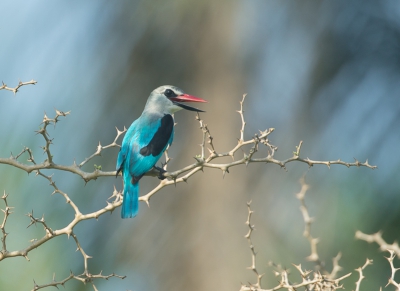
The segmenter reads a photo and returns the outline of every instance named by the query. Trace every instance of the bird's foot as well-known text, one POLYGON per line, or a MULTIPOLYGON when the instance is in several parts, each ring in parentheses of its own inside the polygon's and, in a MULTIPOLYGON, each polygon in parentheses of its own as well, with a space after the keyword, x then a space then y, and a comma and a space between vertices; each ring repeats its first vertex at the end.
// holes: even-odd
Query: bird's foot
POLYGON ((164 173, 168 172, 167 171, 160 167, 154 166, 154 167, 159 173, 158 177, 160 180, 164 180, 166 177, 165 178, 164 173))

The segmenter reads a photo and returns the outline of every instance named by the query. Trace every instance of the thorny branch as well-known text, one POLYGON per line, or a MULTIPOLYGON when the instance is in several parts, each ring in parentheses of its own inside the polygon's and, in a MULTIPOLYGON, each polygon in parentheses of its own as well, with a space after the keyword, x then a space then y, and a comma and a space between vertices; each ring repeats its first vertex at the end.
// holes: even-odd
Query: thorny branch
POLYGON ((261 288, 261 281, 263 274, 259 274, 259 273, 256 268, 256 254, 253 243, 252 242, 251 236, 254 229, 254 225, 251 224, 251 217, 253 213, 250 206, 251 205, 251 201, 247 203, 248 213, 248 217, 246 223, 249 229, 248 233, 245 236, 248 242, 250 250, 251 250, 252 264, 248 269, 252 270, 256 276, 257 282, 254 284, 252 284, 252 287, 257 288, 261 288))
MULTIPOLYGON (((325 275, 322 274, 318 271, 308 271, 303 269, 301 265, 293 265, 301 276, 303 282, 299 283, 292 283, 289 279, 289 275, 288 270, 279 270, 275 271, 276 276, 280 277, 279 284, 272 288, 268 289, 263 289, 261 286, 261 279, 263 275, 258 273, 256 266, 256 254, 251 238, 255 226, 251 224, 251 217, 254 211, 252 211, 250 206, 251 202, 247 202, 248 212, 248 216, 246 224, 249 228, 249 230, 245 237, 248 241, 249 247, 251 251, 252 265, 247 268, 254 272, 257 282, 253 284, 243 285, 239 291, 273 291, 282 289, 293 290, 298 290, 298 288, 303 287, 307 290, 312 290, 327 291, 340 289, 344 289, 341 281, 350 276, 351 272, 339 278, 336 278, 337 272, 341 268, 338 263, 339 257, 334 258, 334 264, 332 272, 325 275)), ((302 181, 302 189, 297 195, 298 199, 301 201, 303 217, 305 220, 306 230, 310 231, 310 222, 305 219, 304 212, 306 212, 308 217, 309 217, 307 208, 305 208, 304 200, 304 196, 309 186, 302 181), (303 196, 300 199, 299 196, 303 196)), ((318 255, 315 247, 315 254, 318 255)), ((309 240, 311 245, 313 246, 311 240, 309 240)))
POLYGON ((2 245, 2 249, 0 252, 0 253, 4 253, 7 252, 6 242, 6 238, 8 234, 5 229, 5 225, 9 216, 12 212, 11 209, 14 207, 10 207, 8 204, 7 200, 8 194, 5 193, 5 190, 1 198, 4 202, 5 206, 5 209, 1 209, 4 214, 3 220, 0 226, 0 228, 2 232, 2 239, 1 237, 2 245))
MULTIPOLYGON (((363 240, 369 243, 376 242, 379 246, 380 251, 388 251, 390 255, 389 257, 386 257, 390 265, 391 271, 391 275, 386 286, 392 285, 396 287, 396 290, 400 291, 400 283, 395 281, 395 274, 400 268, 395 268, 393 262, 396 255, 399 256, 400 252, 399 246, 397 242, 390 244, 385 241, 382 237, 382 232, 380 231, 376 233, 369 235, 364 233, 360 231, 357 231, 355 237, 358 239, 363 240)), ((372 264, 372 260, 367 260, 366 264, 362 268, 363 270, 367 264, 372 264)), ((362 270, 357 270, 360 274, 360 279, 365 277, 362 274, 362 270)), ((358 291, 359 287, 357 283, 357 287, 356 291, 358 291)))
MULTIPOLYGON (((107 279, 111 277, 125 278, 114 274, 108 275, 96 275, 90 274, 88 268, 88 261, 89 257, 81 247, 78 238, 73 231, 74 227, 83 220, 96 219, 107 212, 111 212, 122 204, 122 195, 115 188, 105 207, 91 213, 83 214, 75 203, 70 199, 69 195, 58 188, 52 177, 44 174, 41 170, 50 169, 74 173, 78 175, 86 182, 105 176, 115 176, 116 171, 102 171, 100 167, 95 167, 92 172, 86 172, 81 168, 96 156, 100 156, 103 150, 114 147, 121 147, 117 142, 122 133, 126 132, 126 127, 121 131, 117 128, 117 134, 113 142, 106 146, 98 145, 95 152, 78 164, 74 161, 72 165, 62 165, 55 162, 51 151, 52 141, 48 132, 48 125, 56 125, 61 117, 65 117, 71 113, 55 110, 56 114, 54 118, 50 118, 45 114, 42 123, 42 127, 36 132, 45 139, 45 144, 42 148, 46 158, 43 162, 37 162, 34 157, 33 152, 30 148, 26 147, 16 156, 11 153, 10 158, 0 158, 0 163, 16 167, 29 173, 34 172, 48 181, 53 190, 53 194, 61 194, 75 213, 74 219, 63 228, 54 230, 45 220, 43 215, 41 218, 35 218, 32 212, 27 215, 30 219, 30 224, 41 224, 45 232, 42 238, 32 240, 30 245, 23 249, 12 251, 7 250, 5 225, 12 208, 8 206, 5 193, 2 198, 6 205, 3 222, 1 226, 2 236, 2 250, 0 254, 0 261, 7 258, 22 256, 28 259, 29 252, 57 236, 65 235, 73 237, 84 260, 84 272, 79 275, 71 274, 66 278, 60 281, 54 281, 48 284, 40 285, 34 284, 34 290, 38 290, 46 287, 63 285, 68 281, 72 279, 91 283, 96 291, 93 280, 97 278, 107 279), (28 155, 27 163, 19 161, 23 155, 28 155)), ((203 138, 201 145, 201 154, 195 157, 196 162, 176 171, 162 173, 165 178, 151 191, 139 199, 148 203, 151 197, 161 189, 169 185, 187 181, 195 173, 206 168, 213 168, 221 170, 224 175, 229 172, 229 168, 240 165, 247 165, 251 163, 269 163, 276 164, 285 169, 288 163, 298 161, 305 163, 310 167, 317 164, 329 166, 333 164, 344 165, 348 167, 355 166, 363 166, 373 169, 377 167, 369 165, 368 161, 362 163, 356 160, 352 163, 344 162, 340 160, 334 161, 315 161, 308 158, 301 158, 300 153, 302 142, 297 146, 293 156, 284 160, 278 160, 273 157, 278 147, 271 144, 268 137, 275 130, 272 128, 261 131, 251 139, 244 140, 245 123, 243 106, 246 95, 244 95, 240 103, 239 113, 242 121, 238 143, 228 152, 219 152, 215 149, 212 136, 208 127, 201 118, 197 115, 203 138), (267 150, 267 156, 259 158, 254 156, 264 145, 267 150), (229 156, 234 160, 230 163, 215 163, 214 160, 229 156), (244 154, 242 158, 236 159, 235 155, 242 148, 244 154), (245 152, 247 146, 251 146, 249 150, 245 152)), ((303 279, 303 283, 290 287, 296 288, 310 284, 320 284, 317 282, 331 282, 328 284, 338 284, 338 279, 331 279, 316 273, 313 279, 303 279)), ((289 286, 286 273, 281 273, 282 277, 280 287, 289 286)), ((254 269, 258 277, 256 285, 246 290, 259 290, 253 288, 260 285, 261 275, 254 269)), ((159 176, 160 172, 155 168, 146 174, 153 176, 159 176)), ((26 83, 22 83, 11 91, 16 92, 20 86, 37 83, 32 81, 26 83)), ((170 158, 166 150, 166 162, 162 165, 165 171, 170 158)), ((4 83, 2 89, 10 90, 4 83)), ((251 227, 249 213, 249 227, 251 227)), ((253 264, 255 267, 255 256, 253 264)))
MULTIPOLYGON (((33 212, 26 214, 30 219, 29 227, 34 224, 41 224, 45 230, 45 234, 42 238, 31 240, 31 244, 24 249, 15 251, 8 251, 5 246, 6 237, 4 227, 7 218, 10 212, 6 200, 7 196, 4 194, 2 197, 6 204, 5 217, 2 225, 3 235, 2 241, 3 243, 3 249, 0 254, 0 261, 7 258, 22 256, 29 260, 28 253, 55 237, 63 235, 72 236, 84 260, 84 270, 82 274, 76 275, 71 272, 68 277, 60 281, 55 281, 54 278, 52 283, 41 285, 34 284, 34 288, 31 290, 37 290, 51 286, 57 287, 59 285, 63 285, 69 280, 74 279, 86 283, 91 283, 96 291, 96 288, 93 280, 98 278, 107 279, 114 277, 123 279, 126 276, 120 276, 113 273, 109 275, 95 274, 91 274, 88 269, 88 259, 90 258, 83 249, 80 244, 78 238, 73 231, 73 228, 80 222, 84 220, 95 218, 115 207, 115 201, 119 200, 118 192, 114 189, 114 194, 115 200, 110 203, 104 208, 92 213, 86 215, 82 214, 77 205, 69 198, 68 194, 60 190, 51 177, 44 174, 38 170, 37 174, 48 180, 50 184, 54 189, 53 194, 58 193, 64 197, 66 201, 73 209, 75 213, 75 217, 68 225, 61 229, 53 230, 49 227, 45 220, 44 215, 40 218, 35 218, 33 212)), ((33 157, 30 157, 30 158, 34 164, 33 157)))
MULTIPOLYGON (((362 166, 374 169, 377 167, 369 164, 368 160, 363 163, 356 160, 352 163, 339 160, 333 161, 317 161, 306 158, 300 158, 301 147, 303 142, 301 140, 294 153, 293 156, 284 160, 279 160, 274 158, 275 153, 278 148, 270 143, 268 137, 274 131, 273 127, 255 134, 253 138, 248 140, 244 140, 245 123, 243 105, 246 95, 243 95, 240 105, 239 113, 241 117, 242 125, 240 131, 240 138, 237 144, 230 151, 224 152, 217 152, 213 143, 213 138, 208 127, 198 114, 196 118, 199 122, 203 135, 203 139, 201 145, 201 154, 195 157, 196 162, 176 171, 163 173, 163 176, 169 178, 161 181, 157 187, 145 195, 140 197, 140 201, 144 201, 149 204, 150 197, 166 186, 182 182, 186 182, 189 178, 197 172, 206 168, 214 168, 222 171, 223 176, 229 172, 229 168, 240 165, 247 165, 251 163, 270 163, 278 165, 285 169, 287 164, 291 162, 297 161, 305 163, 310 167, 320 164, 329 167, 334 164, 343 165, 349 167, 358 167, 362 166), (265 157, 259 158, 253 157, 259 150, 259 146, 266 146, 268 155, 265 157), (239 149, 243 149, 250 144, 251 146, 248 152, 244 152, 243 157, 239 159, 235 159, 235 154, 239 149), (234 160, 229 163, 212 163, 216 159, 230 156, 234 160), (205 148, 210 153, 207 157, 205 155, 205 148), (206 146, 206 141, 208 137, 208 142, 209 147, 206 146)), ((156 177, 158 174, 153 172, 146 173, 156 177)))
POLYGON ((396 273, 400 268, 395 268, 393 262, 394 258, 396 257, 396 253, 392 250, 388 250, 388 251, 390 254, 390 256, 385 258, 388 260, 391 268, 391 275, 386 286, 385 287, 389 286, 387 285, 392 285, 396 287, 396 290, 400 290, 400 283, 396 282, 395 279, 395 275, 396 273))
MULTIPOLYGON (((64 112, 57 110, 54 118, 49 118, 45 113, 42 125, 42 127, 36 132, 44 137, 45 144, 42 148, 46 156, 46 160, 40 164, 35 161, 32 150, 26 147, 16 156, 11 155, 9 159, 12 163, 17 163, 27 166, 36 166, 35 172, 37 176, 40 176, 46 179, 54 190, 53 194, 57 193, 63 196, 75 213, 74 219, 67 225, 63 228, 55 230, 52 229, 45 220, 44 215, 40 218, 36 218, 32 212, 26 215, 31 219, 28 227, 34 224, 38 224, 42 225, 45 232, 44 236, 39 239, 32 239, 30 244, 25 248, 20 250, 12 251, 7 250, 6 243, 7 234, 5 230, 5 225, 8 217, 11 213, 11 207, 8 206, 6 193, 2 197, 6 206, 4 210, 4 218, 1 226, 2 234, 2 250, 0 253, 0 261, 8 258, 21 256, 29 260, 28 256, 29 252, 56 237, 63 235, 72 236, 84 260, 84 270, 82 274, 73 274, 72 271, 68 277, 60 281, 56 281, 54 277, 52 282, 47 284, 39 285, 34 282, 34 286, 32 290, 37 290, 51 286, 57 287, 64 284, 70 280, 73 279, 86 283, 92 283, 94 290, 97 290, 93 279, 108 279, 112 277, 125 278, 125 276, 120 276, 115 274, 103 275, 102 273, 96 274, 90 274, 88 267, 88 260, 90 256, 86 254, 73 230, 76 225, 82 221, 95 218, 97 219, 100 215, 113 210, 120 205, 120 193, 114 189, 114 194, 109 198, 114 198, 111 202, 107 202, 107 206, 97 211, 87 214, 82 214, 78 206, 72 201, 67 193, 59 189, 52 177, 44 174, 41 170, 51 168, 51 165, 55 165, 51 151, 52 140, 49 136, 47 129, 48 125, 57 123, 60 117, 66 117, 70 112, 64 112), (18 159, 24 154, 28 154, 27 161, 32 165, 27 165, 19 162, 18 159)), ((107 148, 117 146, 116 140, 123 132, 117 130, 117 136, 113 143, 102 148, 107 148)), ((88 160, 96 155, 92 155, 88 160)), ((82 161, 81 165, 85 164, 82 161)))
POLYGON ((317 250, 317 245, 319 241, 319 239, 317 238, 313 238, 311 234, 311 226, 314 220, 309 214, 308 210, 305 204, 305 195, 310 186, 304 182, 304 178, 302 178, 301 183, 302 187, 299 193, 296 194, 297 199, 299 200, 301 204, 300 208, 305 224, 305 228, 303 234, 303 236, 307 238, 311 246, 311 254, 306 258, 310 261, 312 261, 322 268, 323 268, 322 263, 319 258, 317 250))
POLYGON ((315 263, 319 271, 321 272, 329 278, 333 279, 336 278, 337 274, 343 268, 339 265, 339 261, 341 257, 341 253, 339 252, 336 257, 332 258, 333 264, 333 270, 329 273, 325 268, 324 262, 320 260, 317 249, 317 245, 319 242, 319 238, 314 238, 311 234, 311 228, 313 221, 314 223, 314 218, 310 216, 307 208, 305 202, 305 195, 309 188, 309 185, 305 183, 304 177, 300 179, 301 186, 301 190, 296 194, 296 198, 300 201, 300 210, 302 214, 305 223, 305 227, 303 235, 309 241, 311 248, 311 254, 306 259, 315 263))
POLYGON ((394 243, 390 244, 385 241, 382 237, 382 232, 380 231, 376 233, 369 235, 364 233, 360 231, 357 231, 355 235, 356 238, 367 242, 370 243, 374 242, 378 244, 379 246, 380 251, 394 251, 397 256, 400 256, 400 248, 397 242, 395 241, 394 243))
POLYGON ((373 261, 367 258, 366 261, 363 266, 356 269, 356 270, 359 274, 359 278, 357 282, 356 283, 356 290, 354 291, 358 291, 360 290, 360 286, 362 281, 365 277, 363 274, 363 270, 369 265, 371 265, 373 261))
MULTIPOLYGON (((186 181, 197 172, 206 168, 211 168, 220 169, 224 175, 229 172, 229 168, 240 165, 247 165, 251 163, 272 163, 286 169, 286 164, 296 161, 302 162, 307 164, 311 167, 318 164, 325 165, 329 167, 335 164, 344 165, 348 167, 358 167, 362 166, 374 169, 377 167, 369 164, 368 160, 363 163, 356 160, 353 162, 345 162, 340 160, 332 161, 317 161, 306 158, 301 158, 300 153, 302 142, 297 146, 293 156, 284 160, 276 160, 274 156, 277 147, 269 143, 268 136, 275 130, 272 128, 256 133, 253 138, 248 140, 243 140, 243 134, 245 127, 243 104, 246 95, 244 95, 241 104, 241 109, 238 111, 242 120, 242 126, 240 132, 241 137, 235 147, 227 152, 222 152, 218 153, 215 149, 213 143, 213 139, 207 126, 200 118, 199 115, 196 117, 200 124, 200 127, 203 133, 203 141, 201 145, 202 150, 201 155, 195 157, 196 162, 181 169, 171 172, 164 172, 163 176, 169 178, 161 181, 159 185, 147 194, 139 198, 148 204, 151 196, 166 186, 186 181), (258 158, 253 157, 259 150, 260 145, 267 146, 268 154, 266 157, 258 158), (240 159, 235 160, 235 153, 248 145, 252 145, 249 151, 240 159), (228 156, 232 157, 233 161, 230 163, 212 163, 213 160, 228 156), (206 147, 210 154, 205 158, 206 141, 206 137, 211 148, 206 147)), ((48 138, 47 125, 51 124, 55 124, 59 121, 59 117, 64 117, 70 113, 56 110, 56 117, 50 120, 45 113, 43 121, 44 126, 37 133, 42 135, 46 141, 46 145, 42 148, 47 155, 47 159, 40 163, 26 164, 18 161, 18 158, 22 153, 32 151, 27 148, 20 154, 16 157, 12 155, 8 158, 0 158, 0 164, 8 164, 23 170, 29 173, 42 169, 53 169, 63 171, 67 171, 79 175, 86 182, 105 176, 115 176, 116 171, 103 171, 97 167, 93 172, 87 172, 81 169, 83 165, 89 162, 93 157, 101 155, 102 150, 113 147, 119 147, 117 140, 126 130, 121 131, 117 128, 117 135, 113 142, 107 146, 103 146, 99 143, 95 152, 78 165, 75 162, 71 165, 61 165, 54 162, 50 150, 50 146, 53 140, 48 138)), ((158 176, 160 172, 154 169, 145 174, 151 176, 158 176)))
MULTIPOLYGON (((300 274, 302 279, 302 283, 291 283, 289 279, 289 274, 287 270, 278 270, 274 273, 281 278, 278 285, 269 289, 263 289, 261 286, 261 276, 257 270, 256 261, 256 253, 251 238, 254 228, 250 221, 253 213, 250 206, 251 202, 247 202, 248 212, 248 216, 246 224, 249 228, 249 230, 245 237, 248 241, 249 247, 251 251, 252 266, 247 268, 254 272, 257 282, 253 284, 243 285, 239 291, 273 291, 282 289, 293 290, 298 290, 299 287, 305 287, 305 290, 318 290, 322 291, 344 289, 340 282, 351 275, 351 272, 337 279, 337 273, 342 269, 338 262, 341 256, 340 252, 333 260, 333 268, 331 272, 323 271, 324 275, 317 271, 309 271, 303 270, 301 265, 293 265, 300 274), (313 272, 313 278, 311 275, 313 272)), ((391 285, 395 286, 396 290, 400 290, 400 283, 395 281, 395 274, 400 268, 396 268, 393 263, 398 247, 397 243, 391 244, 387 244, 382 238, 380 232, 370 235, 357 231, 356 238, 371 242, 377 242, 382 250, 386 249, 390 253, 390 257, 386 257, 390 265, 391 271, 391 275, 386 286, 391 285)), ((307 259, 313 261, 317 264, 317 268, 321 270, 322 263, 319 259, 317 249, 310 232, 313 220, 310 216, 306 207, 304 198, 309 187, 304 181, 304 177, 300 180, 302 187, 300 192, 296 194, 301 204, 301 210, 305 224, 305 230, 304 235, 310 242, 312 253, 307 259)), ((356 285, 355 291, 361 291, 360 287, 362 282, 365 277, 363 272, 367 266, 372 265, 373 261, 367 258, 365 263, 360 267, 356 269, 359 275, 356 285)))
POLYGON ((22 82, 20 81, 17 86, 13 88, 9 87, 3 82, 2 81, 2 86, 0 86, 0 90, 6 90, 10 91, 14 93, 15 96, 19 89, 19 88, 26 85, 34 85, 38 82, 34 80, 32 80, 27 82, 22 82))
POLYGON ((101 156, 101 154, 102 150, 113 147, 121 147, 117 143, 118 138, 124 133, 125 133, 127 129, 124 127, 125 128, 121 131, 117 128, 116 127, 117 133, 117 134, 114 140, 111 144, 104 146, 103 147, 99 141, 96 152, 79 164, 79 168, 80 168, 89 161, 96 156, 101 156))
MULTIPOLYGON (((308 209, 305 202, 305 195, 310 187, 305 181, 304 177, 300 178, 301 190, 296 194, 296 198, 300 201, 300 210, 302 214, 305 223, 305 227, 303 235, 309 241, 311 248, 311 254, 306 259, 315 263, 318 270, 324 274, 327 278, 334 279, 337 277, 338 272, 342 270, 342 268, 339 264, 339 261, 342 255, 340 251, 337 256, 332 259, 333 265, 331 273, 326 270, 324 262, 320 260, 317 249, 317 245, 319 241, 319 238, 314 238, 311 234, 311 228, 314 218, 310 216, 308 209)), ((346 275, 350 275, 350 273, 346 275)))
MULTIPOLYGON (((336 278, 338 272, 342 269, 338 262, 341 256, 340 252, 333 260, 333 268, 330 273, 324 270, 322 275, 319 270, 323 267, 323 263, 319 259, 318 253, 314 239, 311 235, 311 225, 314 220, 310 216, 305 203, 305 195, 310 186, 305 183, 304 176, 300 181, 302 186, 301 191, 295 195, 300 200, 301 206, 301 210, 305 224, 304 236, 309 240, 311 246, 312 254, 306 259, 316 262, 318 271, 314 272, 313 277, 311 277, 312 271, 303 270, 301 265, 293 265, 300 274, 302 279, 302 283, 291 283, 289 280, 289 274, 287 270, 280 269, 274 272, 276 276, 280 277, 279 284, 271 289, 263 289, 261 286, 261 276, 257 270, 256 261, 256 253, 251 238, 254 228, 250 221, 253 213, 250 206, 251 202, 247 202, 248 212, 248 216, 246 224, 249 228, 249 230, 245 237, 248 241, 249 247, 251 251, 252 266, 247 268, 254 272, 257 282, 253 284, 243 285, 239 291, 272 291, 285 289, 293 291, 300 287, 305 287, 305 290, 313 290, 328 291, 340 289, 344 289, 340 282, 351 275, 351 272, 339 278, 336 278)), ((357 231, 356 238, 370 242, 375 242, 380 246, 380 250, 385 250, 389 252, 390 256, 386 258, 390 264, 391 273, 386 286, 392 285, 396 287, 396 290, 400 291, 400 283, 395 280, 395 274, 400 268, 394 267, 394 259, 399 248, 398 243, 388 244, 382 239, 381 232, 370 235, 357 231)), ((372 265, 373 260, 367 258, 365 263, 360 267, 356 269, 359 275, 356 285, 355 291, 360 291, 361 284, 365 277, 363 272, 367 266, 372 265)))

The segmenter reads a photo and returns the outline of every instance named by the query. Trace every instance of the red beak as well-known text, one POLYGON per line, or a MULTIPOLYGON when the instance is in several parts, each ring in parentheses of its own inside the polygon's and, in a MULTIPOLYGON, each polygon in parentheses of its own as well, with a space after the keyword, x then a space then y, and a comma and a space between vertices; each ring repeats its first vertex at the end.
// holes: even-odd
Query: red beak
POLYGON ((181 103, 182 102, 207 102, 206 100, 187 94, 181 94, 181 95, 174 97, 172 97, 168 98, 176 105, 182 108, 190 111, 201 112, 206 112, 197 108, 186 105, 181 103))
POLYGON ((198 97, 193 96, 188 94, 183 94, 176 97, 168 98, 172 101, 177 102, 207 102, 207 101, 198 97))

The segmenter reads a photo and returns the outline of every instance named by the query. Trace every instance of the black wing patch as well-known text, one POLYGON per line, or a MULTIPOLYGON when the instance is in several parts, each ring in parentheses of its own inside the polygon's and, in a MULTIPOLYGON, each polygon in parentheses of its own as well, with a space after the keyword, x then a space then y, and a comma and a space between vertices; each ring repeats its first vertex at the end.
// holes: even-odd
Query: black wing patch
POLYGON ((166 114, 161 120, 161 124, 157 131, 151 140, 148 145, 140 149, 140 154, 144 156, 149 156, 150 154, 154 156, 158 156, 160 154, 167 144, 171 136, 173 128, 174 122, 172 116, 168 114, 166 114))

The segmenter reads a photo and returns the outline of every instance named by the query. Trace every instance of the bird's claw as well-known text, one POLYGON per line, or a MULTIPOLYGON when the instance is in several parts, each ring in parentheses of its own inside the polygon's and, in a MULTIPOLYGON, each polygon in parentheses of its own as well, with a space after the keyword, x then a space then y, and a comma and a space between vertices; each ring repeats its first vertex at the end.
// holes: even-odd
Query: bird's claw
POLYGON ((165 178, 164 173, 168 172, 167 171, 160 167, 154 166, 154 167, 159 173, 157 177, 161 180, 164 180, 166 177, 165 178))

